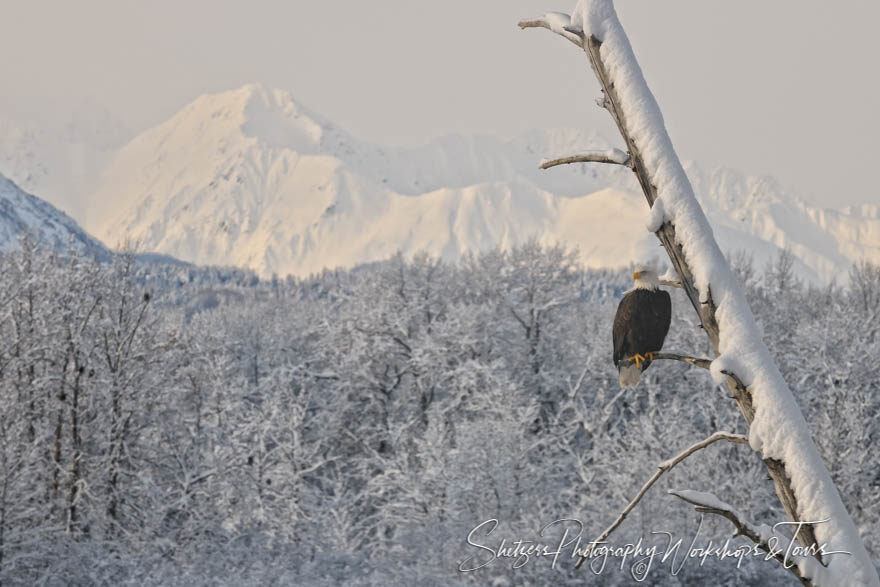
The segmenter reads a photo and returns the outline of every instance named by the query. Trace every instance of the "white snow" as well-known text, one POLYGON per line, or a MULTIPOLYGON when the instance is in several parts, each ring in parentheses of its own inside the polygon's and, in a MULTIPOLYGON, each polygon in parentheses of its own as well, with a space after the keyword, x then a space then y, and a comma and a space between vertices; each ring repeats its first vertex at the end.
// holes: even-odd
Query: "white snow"
POLYGON ((606 23, 617 18, 612 2, 601 2, 579 1, 571 17, 571 28, 582 31, 586 35, 591 35, 595 37, 600 41, 603 41, 605 37, 606 23))
POLYGON ((679 277, 672 266, 667 266, 667 270, 664 274, 660 276, 660 281, 673 281, 677 282, 679 279, 679 277))
POLYGON ((630 158, 628 153, 620 149, 614 148, 603 151, 605 155, 609 159, 619 164, 625 164, 630 158))
POLYGON ((645 224, 648 232, 655 233, 659 231, 666 219, 665 217, 665 213, 662 199, 658 197, 653 204, 649 211, 648 217, 645 224))
POLYGON ((720 335, 720 361, 718 367, 730 368, 750 389, 756 413, 749 435, 751 446, 766 458, 777 458, 785 463, 798 504, 798 514, 802 520, 828 522, 815 525, 816 539, 833 550, 852 552, 852 556, 836 555, 828 557, 826 571, 817 585, 880 585, 880 581, 862 542, 818 453, 802 415, 762 339, 739 285, 717 243, 669 138, 658 106, 647 85, 610 0, 579 0, 572 22, 582 25, 585 33, 603 41, 599 52, 619 95, 627 126, 663 201, 666 215, 676 225, 676 232, 692 270, 702 299, 712 298, 716 304, 720 335))
POLYGON ((570 20, 569 15, 558 12, 548 12, 544 15, 544 19, 548 24, 553 32, 564 36, 567 31, 564 29, 570 25, 570 20))

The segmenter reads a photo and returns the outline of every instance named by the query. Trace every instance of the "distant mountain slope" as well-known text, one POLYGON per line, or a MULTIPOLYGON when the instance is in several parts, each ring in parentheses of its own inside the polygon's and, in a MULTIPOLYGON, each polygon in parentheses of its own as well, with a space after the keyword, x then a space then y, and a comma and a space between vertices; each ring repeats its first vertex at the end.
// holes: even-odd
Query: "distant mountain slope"
POLYGON ((25 192, 4 176, 0 174, 0 253, 16 248, 20 245, 21 236, 26 232, 40 244, 50 246, 60 250, 66 250, 69 245, 87 254, 102 256, 108 253, 102 244, 88 234, 72 219, 43 200, 25 192))
MULTIPOLYGON (((643 229, 647 209, 630 171, 615 166, 583 165, 541 171, 536 167, 541 159, 609 145, 598 136, 568 130, 534 131, 507 141, 489 137, 446 136, 416 148, 385 148, 362 142, 296 102, 285 92, 249 85, 234 91, 202 96, 162 124, 135 137, 112 160, 93 199, 88 226, 110 246, 129 238, 142 242, 144 248, 196 263, 247 266, 263 274, 306 274, 335 266, 351 266, 383 258, 399 250, 408 254, 422 250, 451 259, 468 250, 516 244, 532 236, 578 246, 587 267, 615 267, 660 254, 657 241, 643 229)), ((880 261, 880 216, 876 207, 839 211, 812 209, 785 192, 773 179, 749 177, 731 170, 704 171, 692 164, 687 167, 723 248, 747 250, 762 264, 774 256, 780 247, 789 247, 798 257, 797 271, 812 280, 827 279, 846 270, 853 260, 863 255, 880 261)))

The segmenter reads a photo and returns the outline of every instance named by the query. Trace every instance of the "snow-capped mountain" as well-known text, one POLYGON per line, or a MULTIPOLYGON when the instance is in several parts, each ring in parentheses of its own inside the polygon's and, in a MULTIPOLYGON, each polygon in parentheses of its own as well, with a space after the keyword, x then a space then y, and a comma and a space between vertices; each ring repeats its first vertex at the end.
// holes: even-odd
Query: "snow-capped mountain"
POLYGON ((37 242, 61 250, 66 250, 69 245, 86 254, 103 256, 107 253, 102 244, 88 234, 72 219, 45 201, 22 190, 12 181, 0 174, 0 253, 19 247, 22 235, 27 234, 37 242))
POLYGON ((751 253, 760 264, 767 261, 785 247, 795 253, 799 273, 810 280, 826 282, 835 277, 845 281, 852 263, 863 258, 880 263, 880 206, 867 204, 861 206, 833 209, 813 207, 787 193, 772 177, 749 176, 727 169, 717 169, 707 173, 691 162, 685 168, 724 251, 744 250, 751 253))
MULTIPOLYGON (((634 260, 661 256, 656 239, 644 229, 647 207, 629 170, 617 166, 583 165, 539 171, 540 159, 611 146, 599 136, 570 130, 534 131, 507 141, 495 138, 448 136, 416 148, 386 148, 363 142, 296 102, 286 92, 249 85, 234 91, 202 96, 162 124, 144 132, 122 148, 107 169, 93 199, 87 225, 110 246, 130 238, 145 248, 196 263, 248 266, 263 274, 307 274, 327 267, 352 266, 386 257, 401 249, 406 254, 422 250, 451 259, 466 251, 521 242, 530 237, 578 246, 584 263, 592 267, 620 267, 634 260)), ((846 272, 852 261, 863 256, 880 261, 880 214, 874 205, 846 210, 815 210, 788 194, 771 179, 750 177, 730 170, 704 171, 691 164, 687 168, 723 248, 746 250, 762 265, 784 246, 796 253, 800 274, 818 281, 846 272)))

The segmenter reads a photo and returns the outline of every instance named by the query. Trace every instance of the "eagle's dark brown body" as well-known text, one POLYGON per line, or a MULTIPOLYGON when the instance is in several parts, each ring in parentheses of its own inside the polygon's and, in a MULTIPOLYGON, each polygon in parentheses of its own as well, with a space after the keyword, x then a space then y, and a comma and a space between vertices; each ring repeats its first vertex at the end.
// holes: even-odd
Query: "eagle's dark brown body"
MULTIPOLYGON (((669 329, 671 318, 671 299, 668 292, 658 289, 636 288, 626 293, 618 306, 613 325, 613 363, 620 370, 632 363, 629 359, 635 356, 660 351, 669 329)), ((641 363, 640 372, 648 367, 650 360, 641 363)), ((620 383, 624 384, 622 373, 620 383)), ((639 381, 636 373, 635 381, 639 381)))

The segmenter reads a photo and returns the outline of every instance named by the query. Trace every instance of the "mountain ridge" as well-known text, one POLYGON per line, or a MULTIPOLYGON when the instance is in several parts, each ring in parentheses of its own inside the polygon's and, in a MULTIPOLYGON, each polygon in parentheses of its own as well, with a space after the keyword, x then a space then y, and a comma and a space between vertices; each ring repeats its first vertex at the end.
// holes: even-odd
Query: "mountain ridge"
MULTIPOLYGON (((85 226, 111 246, 130 239, 141 242, 146 249, 200 264, 249 266, 262 275, 316 273, 327 267, 349 267, 387 257, 399 250, 408 255, 421 250, 452 260, 465 251, 513 245, 531 237, 578 247, 587 267, 617 267, 660 254, 654 237, 643 228, 648 210, 631 173, 621 166, 579 165, 542 171, 537 168, 541 159, 614 146, 598 134, 570 129, 532 130, 507 140, 489 136, 446 135, 414 148, 370 145, 295 100, 289 93, 252 83, 234 90, 201 96, 162 123, 137 135, 117 152, 101 176, 85 226)), ((723 250, 744 250, 766 264, 782 248, 790 248, 797 258, 796 269, 805 278, 818 282, 844 276, 851 262, 863 257, 880 262, 880 208, 871 204, 840 209, 816 208, 796 198, 770 177, 754 177, 724 168, 706 170, 691 162, 685 166, 723 250)))
POLYGON ((19 248, 22 237, 28 237, 43 245, 48 245, 59 251, 66 251, 70 247, 82 253, 100 257, 105 257, 109 253, 100 242, 88 234, 70 217, 47 202, 23 190, 13 181, 0 174, 0 253, 19 248))

